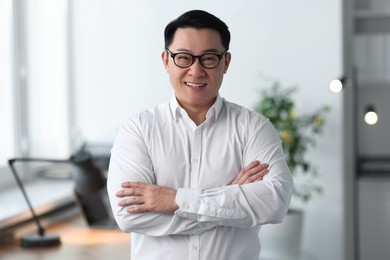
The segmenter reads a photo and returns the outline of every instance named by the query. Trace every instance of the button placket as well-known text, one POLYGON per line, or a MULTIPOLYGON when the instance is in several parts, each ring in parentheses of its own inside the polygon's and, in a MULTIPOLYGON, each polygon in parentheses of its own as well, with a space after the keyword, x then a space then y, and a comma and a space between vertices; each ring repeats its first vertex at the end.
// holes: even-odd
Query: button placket
POLYGON ((193 142, 191 154, 191 185, 190 183, 191 188, 197 188, 198 184, 199 174, 201 155, 201 136, 202 138, 201 131, 201 127, 197 127, 193 133, 193 142))
POLYGON ((191 260, 199 260, 200 258, 199 242, 200 238, 199 236, 191 236, 190 239, 190 244, 191 256, 191 260))

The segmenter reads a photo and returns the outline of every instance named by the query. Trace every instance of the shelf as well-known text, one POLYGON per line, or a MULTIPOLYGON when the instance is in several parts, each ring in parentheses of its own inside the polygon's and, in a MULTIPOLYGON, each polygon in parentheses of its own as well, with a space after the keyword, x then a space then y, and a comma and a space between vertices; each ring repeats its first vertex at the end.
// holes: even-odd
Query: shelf
POLYGON ((390 14, 385 15, 382 13, 376 13, 375 15, 371 14, 372 15, 365 15, 361 14, 360 16, 356 16, 355 23, 355 33, 390 33, 390 14))
POLYGON ((354 14, 355 24, 355 33, 390 33, 390 5, 388 6, 379 5, 375 7, 374 6, 369 10, 367 5, 365 9, 355 10, 355 16, 354 14))
POLYGON ((357 170, 358 176, 363 177, 390 177, 390 156, 366 156, 364 157, 360 157, 358 161, 358 166, 357 170))
POLYGON ((385 89, 390 89, 390 81, 388 82, 370 81, 362 80, 358 83, 359 85, 359 89, 378 89, 376 90, 385 89))
POLYGON ((386 18, 390 18, 390 10, 360 10, 355 12, 355 18, 360 19, 373 19, 386 18))

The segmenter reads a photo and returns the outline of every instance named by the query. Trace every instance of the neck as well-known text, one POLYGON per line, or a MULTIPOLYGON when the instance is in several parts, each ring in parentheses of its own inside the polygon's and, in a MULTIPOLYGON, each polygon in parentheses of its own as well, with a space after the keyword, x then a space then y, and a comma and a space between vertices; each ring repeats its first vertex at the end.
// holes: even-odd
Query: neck
POLYGON ((198 109, 188 108, 184 108, 186 111, 188 115, 197 126, 203 123, 206 119, 206 115, 209 108, 200 110, 198 109))
POLYGON ((197 126, 203 123, 206 119, 206 115, 209 109, 211 108, 215 101, 215 98, 213 101, 208 104, 198 105, 200 106, 188 104, 184 102, 179 102, 181 101, 177 99, 181 107, 186 111, 188 115, 191 119, 197 126))

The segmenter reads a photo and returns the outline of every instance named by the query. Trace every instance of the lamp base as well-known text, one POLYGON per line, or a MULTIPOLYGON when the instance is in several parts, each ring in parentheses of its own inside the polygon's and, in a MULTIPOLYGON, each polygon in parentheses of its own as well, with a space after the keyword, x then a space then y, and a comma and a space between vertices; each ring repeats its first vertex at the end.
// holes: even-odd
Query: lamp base
POLYGON ((61 244, 61 242, 59 236, 55 234, 49 234, 51 233, 43 235, 35 234, 27 235, 21 238, 21 246, 24 247, 29 248, 46 247, 57 246, 61 244))

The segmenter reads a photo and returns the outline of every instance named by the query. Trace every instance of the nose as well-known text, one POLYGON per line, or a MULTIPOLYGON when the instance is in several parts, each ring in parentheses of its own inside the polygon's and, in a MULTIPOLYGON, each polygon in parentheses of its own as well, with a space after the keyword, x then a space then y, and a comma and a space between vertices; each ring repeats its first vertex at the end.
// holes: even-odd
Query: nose
POLYGON ((201 66, 200 62, 199 57, 197 57, 194 62, 190 67, 189 71, 190 75, 199 77, 200 76, 204 76, 205 74, 205 69, 201 66))

